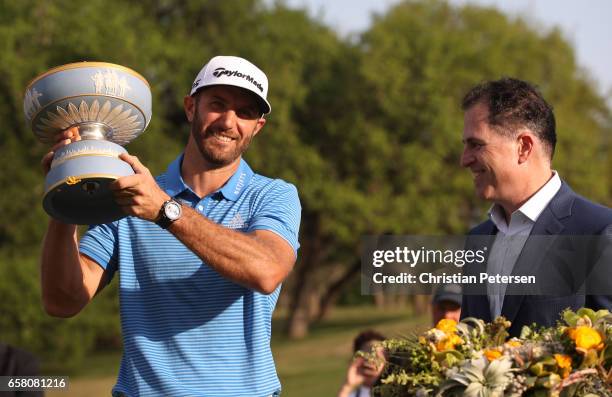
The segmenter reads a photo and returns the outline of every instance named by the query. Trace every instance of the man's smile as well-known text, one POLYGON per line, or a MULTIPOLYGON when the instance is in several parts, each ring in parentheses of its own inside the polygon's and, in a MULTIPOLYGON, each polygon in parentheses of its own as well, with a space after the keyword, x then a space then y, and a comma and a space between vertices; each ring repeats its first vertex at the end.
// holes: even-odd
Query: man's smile
POLYGON ((225 132, 221 131, 216 131, 218 132, 210 132, 205 135, 215 138, 216 140, 224 143, 228 143, 237 140, 237 138, 225 132))
POLYGON ((485 174, 486 171, 483 169, 472 169, 471 171, 474 179, 476 179, 481 176, 485 174))

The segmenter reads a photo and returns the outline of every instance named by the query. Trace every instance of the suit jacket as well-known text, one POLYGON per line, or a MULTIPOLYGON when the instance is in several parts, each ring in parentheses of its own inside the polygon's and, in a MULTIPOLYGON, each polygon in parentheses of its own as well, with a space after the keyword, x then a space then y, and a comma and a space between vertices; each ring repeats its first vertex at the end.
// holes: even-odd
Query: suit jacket
MULTIPOLYGON (((594 203, 574 193, 564 181, 560 189, 540 215, 533 227, 530 236, 522 250, 512 271, 512 275, 536 275, 537 279, 545 281, 546 285, 538 287, 539 291, 528 292, 516 290, 512 293, 513 286, 509 286, 503 301, 502 316, 511 321, 513 326, 509 329, 511 336, 518 336, 523 326, 535 323, 542 326, 553 326, 560 317, 560 313, 566 308, 577 309, 581 307, 588 307, 595 310, 604 309, 612 310, 612 289, 600 284, 596 294, 591 294, 592 290, 585 289, 586 278, 608 280, 612 274, 600 267, 611 264, 609 260, 601 261, 602 246, 609 251, 612 241, 612 209, 594 203), (592 239, 582 239, 569 236, 600 236, 595 243, 592 239), (540 294, 542 290, 547 291, 546 295, 540 294), (592 276, 597 271, 599 277, 592 276), (593 269, 594 265, 601 268, 593 269), (549 236, 544 238, 537 236, 549 236)), ((492 320, 486 289, 481 289, 478 295, 463 294, 461 318, 476 317, 488 322, 492 320)), ((475 236, 488 239, 489 250, 498 230, 491 220, 487 220, 470 231, 466 246, 470 247, 475 236)), ((486 271, 486 260, 483 264, 466 266, 463 274, 475 274, 486 271)))

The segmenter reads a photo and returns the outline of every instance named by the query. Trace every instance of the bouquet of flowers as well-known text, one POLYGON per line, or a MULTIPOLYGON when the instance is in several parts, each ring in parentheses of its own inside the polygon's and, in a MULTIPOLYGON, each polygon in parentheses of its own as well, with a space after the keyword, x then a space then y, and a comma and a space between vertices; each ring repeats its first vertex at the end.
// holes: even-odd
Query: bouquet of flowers
POLYGON ((445 319, 423 334, 403 339, 392 339, 382 342, 387 352, 387 364, 379 385, 374 388, 373 395, 378 397, 437 396, 499 397, 540 396, 612 396, 612 315, 606 310, 595 311, 583 308, 575 312, 566 310, 557 326, 549 328, 523 327, 520 338, 510 338, 507 330, 511 324, 501 316, 491 323, 485 324, 482 320, 467 318, 459 323, 445 319))

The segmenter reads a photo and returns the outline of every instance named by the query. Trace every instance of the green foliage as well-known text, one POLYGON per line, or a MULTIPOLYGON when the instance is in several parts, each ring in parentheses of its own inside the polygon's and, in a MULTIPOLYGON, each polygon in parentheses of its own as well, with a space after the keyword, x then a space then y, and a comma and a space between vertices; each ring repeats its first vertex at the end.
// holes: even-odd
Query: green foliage
POLYGON ((466 231, 466 221, 476 204, 468 175, 457 164, 461 149, 462 112, 458 105, 465 91, 480 81, 510 75, 537 83, 555 108, 558 121, 559 147, 554 165, 565 179, 580 192, 596 200, 610 203, 609 142, 602 138, 610 135, 610 111, 575 63, 573 50, 558 30, 544 31, 528 26, 522 19, 512 20, 495 10, 471 6, 453 7, 442 1, 405 1, 377 19, 362 40, 363 55, 362 74, 371 96, 368 121, 386 130, 386 137, 379 140, 389 143, 386 167, 394 177, 390 182, 393 189, 389 198, 391 212, 411 220, 398 225, 402 233, 453 233, 466 231))

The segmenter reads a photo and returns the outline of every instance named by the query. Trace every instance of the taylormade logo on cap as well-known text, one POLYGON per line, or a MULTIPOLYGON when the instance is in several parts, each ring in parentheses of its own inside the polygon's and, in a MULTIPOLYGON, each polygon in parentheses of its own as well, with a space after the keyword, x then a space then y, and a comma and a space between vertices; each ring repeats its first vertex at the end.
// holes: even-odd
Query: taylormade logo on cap
POLYGON ((216 56, 211 59, 202 69, 198 74, 192 86, 190 95, 194 94, 200 89, 207 86, 216 85, 229 85, 239 87, 247 90, 255 94, 259 100, 263 113, 268 114, 271 110, 271 106, 267 100, 268 80, 264 72, 246 59, 233 56, 216 56))
POLYGON ((256 86, 261 92, 263 92, 263 88, 261 84, 262 83, 257 82, 254 78, 247 74, 242 73, 237 70, 231 71, 233 70, 227 70, 223 67, 219 67, 213 72, 213 76, 218 77, 222 76, 223 75, 232 76, 236 76, 240 78, 244 78, 245 79, 256 86))

